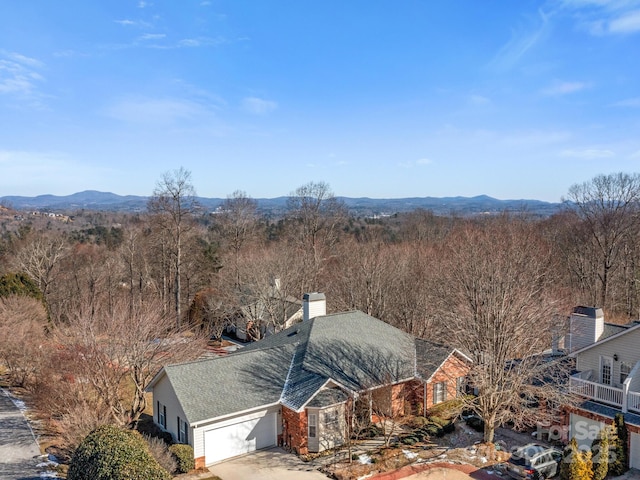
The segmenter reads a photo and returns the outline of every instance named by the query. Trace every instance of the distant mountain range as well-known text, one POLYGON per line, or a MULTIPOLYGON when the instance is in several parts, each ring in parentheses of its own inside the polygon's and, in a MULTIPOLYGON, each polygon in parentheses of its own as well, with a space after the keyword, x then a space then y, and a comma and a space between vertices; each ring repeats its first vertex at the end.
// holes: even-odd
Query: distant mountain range
MULTIPOLYGON (((418 209, 430 210, 439 215, 451 214, 466 215, 488 214, 506 211, 526 211, 534 215, 547 216, 557 212, 563 204, 534 200, 500 200, 484 195, 472 197, 416 197, 389 199, 338 197, 354 215, 363 216, 390 215, 396 213, 409 212, 418 209)), ((81 210, 124 212, 145 211, 149 197, 128 195, 122 196, 113 193, 88 190, 66 196, 42 195, 34 197, 14 196, 0 196, 0 204, 19 210, 30 210, 72 213, 81 210)), ((288 196, 268 199, 263 198, 255 199, 261 212, 277 216, 283 214, 286 210, 288 196)), ((225 199, 199 197, 198 202, 207 210, 214 211, 224 203, 225 199)))

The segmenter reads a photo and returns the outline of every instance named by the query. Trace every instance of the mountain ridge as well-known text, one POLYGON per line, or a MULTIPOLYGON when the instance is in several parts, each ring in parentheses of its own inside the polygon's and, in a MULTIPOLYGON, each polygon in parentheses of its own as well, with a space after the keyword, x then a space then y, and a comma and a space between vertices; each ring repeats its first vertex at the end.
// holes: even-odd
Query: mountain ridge
MULTIPOLYGON (((449 214, 453 213, 466 215, 488 213, 496 213, 504 211, 525 211, 547 217, 558 211, 563 204, 531 199, 516 199, 500 200, 484 194, 471 197, 458 196, 446 197, 414 197, 392 198, 354 197, 337 196, 352 213, 359 215, 388 215, 421 209, 430 210, 437 214, 449 214)), ((12 207, 17 210, 37 210, 58 211, 89 210, 123 212, 136 212, 145 211, 150 196, 120 195, 110 192, 104 192, 93 190, 85 190, 64 196, 46 194, 33 197, 23 196, 0 196, 0 204, 12 207)), ((277 215, 286 212, 288 196, 282 196, 271 198, 254 198, 261 212, 277 215)), ((213 211, 223 204, 226 198, 217 198, 197 197, 198 202, 205 208, 213 211)))

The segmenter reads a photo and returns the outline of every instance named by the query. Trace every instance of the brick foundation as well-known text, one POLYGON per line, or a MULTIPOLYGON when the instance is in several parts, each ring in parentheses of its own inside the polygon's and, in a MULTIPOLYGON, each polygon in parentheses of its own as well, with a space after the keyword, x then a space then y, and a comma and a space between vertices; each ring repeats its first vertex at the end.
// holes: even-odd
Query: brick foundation
POLYGON ((195 468, 198 469, 205 468, 205 457, 203 456, 201 457, 199 457, 195 458, 195 468))

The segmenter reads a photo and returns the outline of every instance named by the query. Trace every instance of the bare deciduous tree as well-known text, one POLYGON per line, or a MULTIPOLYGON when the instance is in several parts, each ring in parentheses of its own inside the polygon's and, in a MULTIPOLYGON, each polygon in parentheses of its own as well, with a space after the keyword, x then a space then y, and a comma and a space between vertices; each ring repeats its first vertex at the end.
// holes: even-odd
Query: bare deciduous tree
POLYGON ((241 280, 239 268, 240 255, 243 248, 246 244, 254 235, 257 225, 257 202, 249 197, 245 192, 238 190, 229 196, 222 205, 222 210, 220 214, 216 216, 217 224, 219 227, 222 239, 226 244, 233 255, 234 261, 235 277, 236 289, 241 285, 241 280))
POLYGON ((636 237, 639 229, 640 175, 636 174, 615 173, 607 175, 598 175, 589 181, 571 186, 568 193, 568 204, 570 208, 575 208, 577 213, 584 222, 597 253, 591 260, 597 265, 597 271, 600 287, 599 298, 600 306, 606 309, 609 305, 609 290, 611 274, 619 267, 622 250, 626 238, 636 237))
POLYGON ((339 227, 347 217, 345 205, 335 197, 328 184, 323 182, 311 182, 296 189, 288 199, 288 217, 293 228, 294 238, 302 256, 305 261, 305 290, 313 290, 318 288, 319 282, 319 276, 323 262, 339 238, 339 227))
POLYGON ((155 373, 164 363, 186 361, 197 357, 203 352, 205 338, 185 330, 178 329, 170 317, 162 314, 159 305, 147 304, 131 309, 128 301, 121 301, 110 311, 105 308, 98 309, 93 314, 81 310, 72 315, 66 324, 58 326, 54 333, 56 341, 72 356, 78 356, 83 359, 76 374, 81 380, 90 384, 95 394, 110 411, 114 423, 124 425, 135 423, 146 407, 145 389, 155 373))
MULTIPOLYGON (((539 410, 535 402, 545 398, 547 402, 566 400, 560 382, 560 365, 551 366, 542 354, 551 344, 550 331, 557 314, 569 311, 554 290, 553 273, 549 246, 540 239, 532 225, 513 218, 504 217, 481 226, 470 224, 455 230, 442 254, 441 286, 444 303, 442 314, 444 326, 449 333, 448 339, 453 345, 470 354, 474 362, 469 378, 479 394, 468 403, 485 421, 484 441, 492 442, 496 426, 511 421, 520 427, 530 418, 544 419, 545 410, 539 410)), ((551 416, 554 412, 550 407, 546 412, 551 416)))
POLYGON ((52 284, 55 280, 60 262, 67 253, 67 244, 61 236, 49 235, 35 235, 22 246, 18 251, 14 259, 14 263, 17 269, 26 273, 37 282, 40 289, 43 293, 46 299, 49 294, 52 286, 52 284))
POLYGON ((196 193, 191 181, 191 173, 182 167, 174 172, 166 172, 158 183, 148 204, 148 208, 165 235, 170 239, 169 249, 171 254, 174 278, 174 293, 176 324, 180 326, 181 318, 182 290, 181 285, 182 263, 182 252, 185 234, 192 228, 192 218, 197 208, 196 193))

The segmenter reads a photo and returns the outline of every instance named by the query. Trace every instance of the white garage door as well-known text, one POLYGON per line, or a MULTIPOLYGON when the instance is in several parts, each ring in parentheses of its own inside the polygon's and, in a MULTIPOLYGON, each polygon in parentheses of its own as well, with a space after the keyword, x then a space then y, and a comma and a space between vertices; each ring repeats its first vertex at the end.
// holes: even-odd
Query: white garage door
POLYGON ((570 438, 576 438, 579 447, 590 449, 593 441, 598 435, 601 429, 605 427, 604 423, 574 414, 571 414, 570 425, 570 438))
POLYGON ((633 468, 640 469, 640 434, 634 433, 630 433, 630 467, 633 468))
POLYGON ((229 458, 276 445, 277 438, 276 431, 276 421, 277 417, 275 413, 270 413, 261 417, 243 421, 216 429, 206 431, 204 435, 205 461, 207 465, 229 458))

